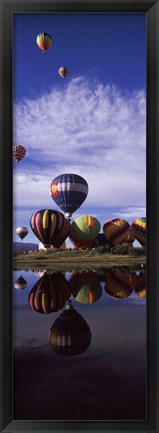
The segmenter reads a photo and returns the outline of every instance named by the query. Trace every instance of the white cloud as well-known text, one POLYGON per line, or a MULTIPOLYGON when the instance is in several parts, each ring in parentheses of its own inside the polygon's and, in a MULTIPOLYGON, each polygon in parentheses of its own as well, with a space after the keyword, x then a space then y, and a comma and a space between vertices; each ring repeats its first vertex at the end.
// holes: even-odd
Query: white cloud
POLYGON ((50 182, 56 175, 66 172, 78 173, 86 179, 89 185, 89 193, 85 205, 90 206, 118 206, 145 205, 146 195, 146 107, 144 90, 123 95, 113 86, 105 86, 97 82, 90 82, 82 77, 78 77, 69 82, 64 90, 54 89, 49 93, 36 100, 26 100, 14 105, 14 143, 25 145, 27 152, 26 157, 19 165, 14 172, 14 200, 17 205, 31 205, 43 207, 43 204, 54 207, 49 191, 50 182), (27 163, 27 156, 31 157, 29 166, 27 163))

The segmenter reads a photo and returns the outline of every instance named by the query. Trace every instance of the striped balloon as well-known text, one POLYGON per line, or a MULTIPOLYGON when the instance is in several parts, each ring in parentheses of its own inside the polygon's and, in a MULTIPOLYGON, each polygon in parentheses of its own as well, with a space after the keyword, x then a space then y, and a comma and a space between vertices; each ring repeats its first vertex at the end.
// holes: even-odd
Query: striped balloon
POLYGON ((133 221, 132 224, 132 230, 135 237, 138 242, 143 246, 147 245, 146 244, 146 218, 144 217, 140 218, 138 218, 133 221))
POLYGON ((106 221, 103 226, 103 229, 105 236, 111 244, 113 246, 120 244, 125 240, 128 235, 129 231, 129 224, 126 220, 122 219, 114 219, 112 220, 106 221))
POLYGON ((69 233, 69 223, 66 219, 62 213, 54 210, 47 209, 43 209, 38 211, 33 214, 30 220, 30 225, 33 232, 38 239, 46 246, 52 245, 58 248, 61 246, 66 239, 69 233))
POLYGON ((45 32, 42 32, 37 35, 36 40, 38 46, 42 51, 44 54, 52 45, 52 38, 49 34, 45 32))
POLYGON ((88 192, 88 185, 85 179, 78 175, 74 174, 62 174, 53 179, 50 186, 50 193, 52 198, 55 202, 57 206, 59 206, 61 210, 65 212, 68 219, 72 216, 72 213, 76 211, 86 199, 88 192))
POLYGON ((70 302, 69 302, 64 312, 56 319, 51 328, 49 334, 49 342, 51 346, 59 355, 66 356, 73 356, 78 355, 82 353, 89 347, 91 340, 91 332, 89 327, 87 323, 79 313, 75 310, 70 302))
POLYGON ((76 247, 84 247, 89 248, 94 245, 94 241, 96 238, 100 230, 100 223, 97 219, 92 216, 88 215, 84 215, 84 216, 77 217, 70 225, 70 230, 69 237, 70 239, 76 247))
POLYGON ((132 230, 132 226, 130 224, 129 228, 129 232, 126 238, 120 245, 122 246, 126 246, 130 247, 132 246, 135 239, 135 237, 132 230))
POLYGON ((62 66, 62 67, 59 68, 59 75, 62 77, 60 78, 65 78, 68 74, 68 69, 67 68, 62 66))
POLYGON ((15 160, 17 164, 23 159, 26 154, 26 149, 21 145, 14 145, 13 148, 13 157, 15 160))
POLYGON ((73 275, 69 282, 69 285, 72 293, 76 301, 83 303, 91 304, 98 300, 101 297, 102 293, 102 288, 97 278, 97 277, 93 271, 85 272, 87 271, 81 271, 83 272, 78 272, 73 275))
POLYGON ((47 314, 58 311, 64 306, 66 302, 69 298, 71 294, 71 290, 70 289, 67 281, 62 273, 58 272, 59 273, 55 273, 49 274, 45 273, 36 283, 33 287, 29 295, 28 302, 31 309, 35 311, 40 313, 47 314))
POLYGON ((109 273, 106 278, 105 288, 106 292, 108 295, 118 299, 122 299, 123 298, 128 297, 131 295, 133 288, 132 282, 129 274, 125 274, 121 272, 117 271, 116 273, 115 271, 110 273, 109 273))
POLYGON ((25 227, 17 227, 16 232, 17 235, 23 240, 26 236, 28 233, 28 229, 25 227))

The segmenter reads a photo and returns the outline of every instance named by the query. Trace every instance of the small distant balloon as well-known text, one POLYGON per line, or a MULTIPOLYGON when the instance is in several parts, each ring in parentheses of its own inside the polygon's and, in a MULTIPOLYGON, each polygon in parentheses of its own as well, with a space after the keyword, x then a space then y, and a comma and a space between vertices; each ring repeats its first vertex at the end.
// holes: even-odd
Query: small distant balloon
POLYGON ((14 145, 13 148, 13 157, 15 160, 17 164, 23 159, 26 154, 26 150, 24 146, 20 145, 14 145))
POLYGON ((65 78, 68 74, 68 69, 65 67, 63 66, 59 68, 59 73, 60 77, 65 78))
POLYGON ((41 32, 37 35, 36 40, 38 46, 42 51, 44 54, 50 47, 51 49, 52 43, 52 38, 49 33, 43 32, 41 32))
POLYGON ((16 234, 23 240, 27 235, 28 233, 28 229, 25 227, 18 227, 16 230, 16 234))

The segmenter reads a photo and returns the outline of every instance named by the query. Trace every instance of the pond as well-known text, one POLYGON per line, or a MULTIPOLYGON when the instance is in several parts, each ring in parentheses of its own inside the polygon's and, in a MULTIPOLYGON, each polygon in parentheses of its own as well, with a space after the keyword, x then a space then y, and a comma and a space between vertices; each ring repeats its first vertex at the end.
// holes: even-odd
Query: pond
POLYGON ((133 269, 116 267, 112 269, 101 268, 99 272, 91 271, 48 272, 44 271, 22 270, 13 272, 13 420, 112 420, 146 420, 146 356, 147 346, 146 299, 146 277, 145 268, 133 269))

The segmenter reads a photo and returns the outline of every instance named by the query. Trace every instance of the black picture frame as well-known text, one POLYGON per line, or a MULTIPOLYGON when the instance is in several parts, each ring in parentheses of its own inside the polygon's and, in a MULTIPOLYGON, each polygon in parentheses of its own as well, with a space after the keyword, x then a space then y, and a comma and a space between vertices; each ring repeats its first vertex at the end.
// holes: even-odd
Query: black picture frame
POLYGON ((62 431, 69 432, 73 431, 84 432, 100 431, 115 432, 159 432, 159 334, 158 330, 159 324, 159 267, 158 263, 159 257, 159 185, 159 1, 149 0, 130 0, 76 1, 55 1, 29 0, 15 1, 1 0, 0 23, 0 51, 1 55, 0 68, 0 86, 1 104, 0 115, 1 119, 0 132, 0 201, 1 205, 0 230, 1 269, 0 274, 1 281, 0 288, 1 293, 0 306, 1 329, 0 334, 1 347, 0 352, 0 387, 1 391, 0 406, 0 432, 44 432, 51 431, 55 432, 62 431), (12 17, 14 13, 22 12, 55 12, 142 12, 146 13, 147 29, 147 87, 146 91, 147 105, 147 167, 147 261, 147 289, 148 293, 147 300, 147 367, 148 371, 147 392, 147 421, 119 421, 114 422, 106 421, 17 421, 12 420, 12 17))

